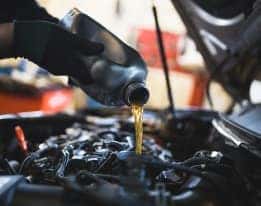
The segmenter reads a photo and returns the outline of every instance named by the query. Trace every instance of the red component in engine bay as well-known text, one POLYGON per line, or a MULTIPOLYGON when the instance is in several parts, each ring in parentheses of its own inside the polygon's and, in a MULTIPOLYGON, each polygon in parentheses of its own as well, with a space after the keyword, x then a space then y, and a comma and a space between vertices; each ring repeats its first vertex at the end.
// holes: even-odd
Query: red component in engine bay
POLYGON ((19 146, 25 155, 29 154, 28 153, 28 147, 25 135, 23 130, 20 126, 16 126, 15 129, 16 138, 18 142, 19 146))

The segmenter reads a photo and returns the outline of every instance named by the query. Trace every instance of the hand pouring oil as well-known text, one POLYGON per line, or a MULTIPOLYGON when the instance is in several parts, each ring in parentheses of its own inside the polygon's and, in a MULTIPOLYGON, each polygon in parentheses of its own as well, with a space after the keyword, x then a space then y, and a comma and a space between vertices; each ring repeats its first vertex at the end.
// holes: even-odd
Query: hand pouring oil
POLYGON ((143 106, 137 105, 132 105, 131 107, 132 113, 134 117, 135 134, 136 140, 136 146, 135 150, 137 155, 141 155, 142 153, 143 134, 143 106))

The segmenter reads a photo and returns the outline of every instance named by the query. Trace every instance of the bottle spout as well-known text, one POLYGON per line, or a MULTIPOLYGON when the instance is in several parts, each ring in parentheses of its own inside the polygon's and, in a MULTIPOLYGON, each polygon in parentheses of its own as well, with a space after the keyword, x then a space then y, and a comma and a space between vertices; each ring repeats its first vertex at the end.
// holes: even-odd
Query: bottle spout
POLYGON ((139 105, 141 106, 147 103, 148 100, 150 95, 149 92, 149 91, 144 83, 138 83, 137 82, 129 84, 125 90, 124 97, 126 104, 130 106, 131 105, 139 105))

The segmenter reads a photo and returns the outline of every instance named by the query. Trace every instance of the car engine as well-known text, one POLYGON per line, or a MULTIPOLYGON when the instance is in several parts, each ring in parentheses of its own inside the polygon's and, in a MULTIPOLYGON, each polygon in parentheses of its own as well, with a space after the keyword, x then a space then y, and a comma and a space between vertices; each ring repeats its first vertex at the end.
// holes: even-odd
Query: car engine
POLYGON ((178 110, 174 118, 170 117, 166 111, 147 110, 144 115, 144 132, 143 155, 136 155, 134 151, 135 142, 133 129, 133 120, 128 110, 116 111, 94 110, 80 112, 74 115, 63 114, 51 116, 42 116, 27 114, 20 116, 3 116, 0 121, 1 125, 0 131, 3 144, 1 160, 1 175, 0 179, 3 183, 0 193, 1 205, 69 205, 155 205, 159 206, 182 205, 260 205, 260 150, 240 133, 240 129, 230 126, 227 118, 210 111, 178 110), (24 134, 26 147, 23 147, 16 131, 18 125, 24 134))

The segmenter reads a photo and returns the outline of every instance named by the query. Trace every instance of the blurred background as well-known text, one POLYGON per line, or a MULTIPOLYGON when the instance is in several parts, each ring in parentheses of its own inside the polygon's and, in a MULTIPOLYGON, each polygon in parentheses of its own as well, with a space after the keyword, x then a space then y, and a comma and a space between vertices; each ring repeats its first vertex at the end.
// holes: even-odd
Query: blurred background
MULTIPOLYGON (((94 1, 86 0, 38 0, 39 4, 46 8, 51 14, 61 19, 71 8, 77 8, 98 21, 130 45, 138 50, 143 57, 149 67, 148 86, 151 91, 151 97, 147 107, 160 109, 168 107, 167 93, 164 75, 159 56, 154 23, 151 7, 151 0, 98 0, 94 1)), ((56 77, 49 74, 42 69, 31 63, 23 59, 8 59, 0 62, 0 79, 3 86, 0 85, 0 113, 11 113, 31 111, 41 111, 49 113, 66 110, 72 110, 86 107, 102 107, 89 98, 79 89, 72 89, 67 86, 67 77, 56 77)), ((197 51, 194 42, 186 35, 186 30, 180 18, 169 0, 161 0, 156 2, 158 9, 160 22, 163 32, 164 42, 166 49, 166 55, 170 70, 170 77, 176 106, 179 108, 196 107, 209 108, 205 93, 206 86, 208 79, 208 74, 205 68, 203 59, 197 51)), ((221 111, 225 111, 232 101, 218 84, 212 83, 210 87, 211 94, 214 104, 214 109, 221 111)), ((258 96, 257 89, 253 89, 252 94, 257 100, 258 96)), ((259 88, 258 83, 255 88, 259 88)))

